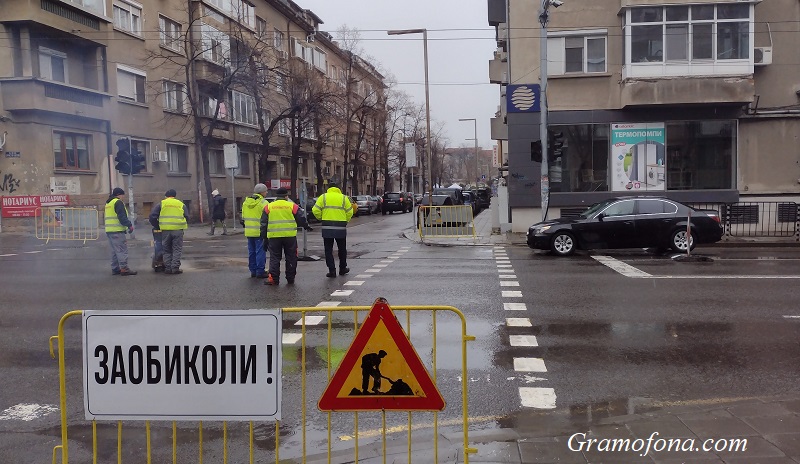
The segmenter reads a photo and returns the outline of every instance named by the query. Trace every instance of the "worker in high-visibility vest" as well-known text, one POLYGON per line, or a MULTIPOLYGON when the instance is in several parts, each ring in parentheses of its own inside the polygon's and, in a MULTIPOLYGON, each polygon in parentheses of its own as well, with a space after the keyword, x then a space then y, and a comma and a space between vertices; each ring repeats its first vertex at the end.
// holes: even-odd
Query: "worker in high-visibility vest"
POLYGON ((270 254, 269 271, 266 285, 278 285, 280 278, 280 266, 282 255, 286 255, 286 279, 289 285, 294 285, 298 258, 297 233, 298 226, 308 230, 312 230, 308 225, 304 210, 288 198, 288 190, 284 188, 279 188, 276 193, 278 198, 265 206, 262 218, 262 235, 266 236, 265 244, 268 243, 270 254))
POLYGON ((179 274, 183 272, 180 268, 184 234, 184 230, 188 228, 188 208, 183 202, 175 198, 177 194, 174 189, 169 189, 165 194, 165 198, 152 209, 149 219, 154 228, 162 230, 162 243, 164 267, 164 274, 179 274))
POLYGON ((266 253, 261 232, 261 221, 267 201, 264 197, 268 190, 267 186, 263 183, 259 183, 254 186, 253 194, 244 199, 242 207, 240 223, 244 226, 244 234, 247 240, 248 252, 248 264, 251 278, 265 278, 269 275, 265 272, 266 262, 266 253))
POLYGON ((112 275, 119 275, 123 276, 136 275, 137 271, 131 270, 128 265, 128 253, 126 233, 132 233, 134 228, 128 217, 127 210, 122 199, 125 194, 124 190, 118 187, 112 190, 112 192, 106 202, 104 216, 105 230, 110 243, 112 275))
POLYGON ((339 267, 339 274, 344 275, 348 273, 347 260, 346 240, 347 232, 346 227, 353 215, 353 207, 348 196, 343 195, 340 189, 334 183, 330 183, 327 192, 320 195, 312 209, 314 216, 321 221, 321 231, 324 244, 326 263, 329 270, 326 276, 331 278, 336 277, 336 269, 333 254, 333 245, 335 240, 338 249, 339 267))

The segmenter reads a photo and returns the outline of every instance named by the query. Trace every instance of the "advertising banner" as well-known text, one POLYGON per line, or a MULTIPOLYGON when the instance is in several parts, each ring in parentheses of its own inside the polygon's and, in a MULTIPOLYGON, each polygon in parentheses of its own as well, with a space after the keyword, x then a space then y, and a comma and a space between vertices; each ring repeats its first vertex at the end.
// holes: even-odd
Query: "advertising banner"
POLYGON ((40 196, 2 196, 0 202, 0 207, 3 219, 4 218, 34 217, 38 208, 56 206, 69 206, 69 195, 42 195, 40 196))
POLYGON ((405 164, 406 168, 413 168, 417 166, 416 153, 416 144, 412 142, 405 144, 405 164))
POLYGON ((281 345, 282 331, 280 310, 214 311, 143 311, 84 311, 83 316, 83 377, 85 417, 89 420, 206 420, 224 421, 281 420, 281 345))
POLYGON ((634 124, 616 123, 611 125, 611 173, 612 191, 664 191, 666 187, 665 127, 664 123, 644 123, 634 124))
POLYGON ((275 190, 282 188, 290 189, 291 187, 291 179, 271 179, 270 184, 270 189, 275 190))

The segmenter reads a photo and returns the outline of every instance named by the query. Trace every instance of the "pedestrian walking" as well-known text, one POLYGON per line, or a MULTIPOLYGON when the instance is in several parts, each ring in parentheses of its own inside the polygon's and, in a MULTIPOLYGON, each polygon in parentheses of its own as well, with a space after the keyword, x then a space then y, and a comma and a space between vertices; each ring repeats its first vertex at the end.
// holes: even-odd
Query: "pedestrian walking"
POLYGON ((333 248, 334 240, 338 249, 339 267, 339 275, 344 275, 348 273, 347 260, 346 240, 347 232, 346 227, 353 215, 353 207, 350 200, 334 183, 330 183, 327 192, 320 195, 312 209, 312 213, 321 223, 321 228, 324 245, 326 262, 329 272, 325 275, 330 278, 336 277, 336 269, 333 254, 333 248))
POLYGON ((223 230, 222 235, 227 235, 227 228, 225 220, 226 218, 226 213, 225 209, 226 199, 220 195, 219 191, 215 189, 212 192, 213 203, 211 231, 207 234, 213 236, 218 222, 221 223, 223 230))
POLYGON ((261 235, 261 226, 262 218, 267 201, 263 198, 268 189, 264 183, 259 183, 254 186, 254 193, 245 199, 243 203, 241 215, 241 223, 244 228, 244 234, 247 240, 248 252, 248 264, 251 278, 264 278, 268 276, 265 271, 266 263, 266 253, 264 245, 264 240, 261 235))
POLYGON ((312 230, 308 225, 304 210, 288 199, 288 190, 284 188, 279 188, 276 193, 278 198, 274 201, 266 204, 262 218, 262 236, 265 240, 264 246, 269 248, 270 254, 268 278, 265 285, 278 285, 280 280, 280 266, 283 254, 286 258, 286 279, 288 284, 294 285, 298 258, 297 253, 297 228, 302 227, 307 230, 312 230))
POLYGON ((149 220, 153 228, 161 230, 164 267, 164 274, 179 274, 183 272, 180 268, 184 234, 184 230, 188 228, 188 209, 183 202, 175 198, 177 192, 173 189, 169 189, 165 194, 165 198, 152 209, 149 220))
POLYGON ((124 190, 118 187, 113 189, 106 202, 104 216, 105 230, 110 243, 112 275, 118 275, 125 276, 136 275, 137 271, 131 270, 128 265, 128 255, 127 238, 126 233, 133 233, 134 228, 128 217, 127 210, 121 198, 125 195, 124 190))

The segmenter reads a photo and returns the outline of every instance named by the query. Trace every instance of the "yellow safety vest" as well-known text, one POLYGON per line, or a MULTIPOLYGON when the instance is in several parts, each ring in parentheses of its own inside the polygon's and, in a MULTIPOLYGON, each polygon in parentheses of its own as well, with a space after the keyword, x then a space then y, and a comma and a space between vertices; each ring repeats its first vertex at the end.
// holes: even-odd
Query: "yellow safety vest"
POLYGON ((297 224, 293 212, 295 205, 294 203, 286 200, 277 200, 268 204, 269 212, 268 217, 269 219, 267 229, 267 238, 290 237, 295 237, 297 234, 297 224))
POLYGON ((254 238, 261 236, 261 226, 260 224, 261 216, 268 201, 258 194, 254 194, 254 195, 245 199, 242 206, 242 219, 244 222, 244 236, 254 238))
POLYGON ((161 230, 176 230, 187 229, 188 227, 186 219, 184 215, 184 205, 182 201, 169 197, 161 201, 161 209, 159 217, 159 225, 161 230))
MULTIPOLYGON (((127 229, 127 227, 121 224, 119 220, 118 216, 115 210, 115 206, 116 202, 121 201, 119 198, 115 198, 111 201, 105 204, 105 230, 107 233, 112 232, 125 232, 127 229)), ((123 202, 123 208, 124 206, 127 215, 127 210, 123 202)))

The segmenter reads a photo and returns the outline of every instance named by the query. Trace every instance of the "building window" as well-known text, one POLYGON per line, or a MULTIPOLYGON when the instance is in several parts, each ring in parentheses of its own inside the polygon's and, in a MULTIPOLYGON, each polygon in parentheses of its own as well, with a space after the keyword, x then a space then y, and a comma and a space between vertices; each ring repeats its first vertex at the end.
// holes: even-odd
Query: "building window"
POLYGON ((188 146, 172 144, 167 143, 166 145, 168 156, 168 173, 188 173, 188 146))
POLYGON ((56 169, 69 169, 86 170, 90 169, 89 158, 91 137, 88 135, 63 132, 53 132, 54 165, 56 169))
POLYGON ((160 43, 165 47, 178 52, 182 52, 181 35, 181 26, 180 24, 165 17, 159 15, 159 23, 160 43))
MULTIPOLYGON (((713 64, 718 61, 738 60, 749 61, 750 57, 752 21, 752 4, 737 3, 733 4, 701 5, 680 5, 660 7, 638 7, 630 8, 627 13, 626 38, 629 42, 630 58, 626 61, 633 64, 642 63, 683 63, 700 65, 713 64)), ((701 73, 708 73, 708 69, 702 69, 701 73)))
POLYGON ((250 176, 250 158, 249 153, 245 152, 239 152, 239 167, 236 172, 237 175, 244 176, 250 176))
POLYGON ((284 36, 283 32, 282 32, 275 28, 273 40, 273 45, 276 50, 282 51, 284 48, 284 36))
POLYGON ((68 83, 67 62, 67 56, 65 53, 43 47, 38 47, 39 57, 39 74, 40 78, 61 82, 68 83))
POLYGON ((284 94, 286 93, 286 76, 280 73, 275 73, 276 89, 277 92, 284 94))
POLYGON ((202 24, 201 31, 201 37, 202 54, 204 58, 218 64, 226 64, 230 56, 230 37, 226 34, 207 24, 202 24))
POLYGON ((105 2, 102 0, 65 0, 68 2, 73 4, 78 5, 91 11, 96 14, 104 16, 106 15, 105 2))
POLYGON ((284 136, 288 136, 289 132, 288 119, 281 119, 278 123, 278 131, 279 135, 284 136))
POLYGON ((186 99, 185 86, 176 82, 168 81, 163 81, 164 109, 167 110, 183 113, 185 112, 185 105, 186 99))
POLYGON ((145 94, 146 76, 145 72, 122 65, 117 65, 117 88, 119 97, 125 100, 141 103, 145 103, 145 94))
POLYGON ((280 176, 282 177, 289 176, 291 168, 290 167, 290 158, 285 157, 281 157, 280 160, 280 176))
POLYGON ((113 18, 115 28, 126 31, 138 36, 141 36, 141 20, 142 12, 141 7, 125 2, 115 2, 113 6, 113 18))
POLYGON ((257 124, 256 106, 254 97, 235 91, 230 91, 229 96, 232 108, 232 120, 241 123, 253 125, 257 124))
POLYGON ((734 174, 733 166, 736 155, 736 135, 737 131, 736 120, 707 120, 705 121, 676 121, 666 123, 666 162, 665 160, 667 190, 708 189, 729 189, 734 188, 733 180, 734 174))
POLYGON ((145 160, 145 170, 141 172, 149 172, 150 170, 149 168, 150 164, 149 162, 151 158, 150 153, 150 142, 145 140, 139 140, 131 139, 131 143, 133 147, 139 151, 139 153, 143 155, 145 160))
POLYGON ((224 153, 222 150, 210 149, 208 154, 209 158, 209 175, 225 175, 226 171, 225 168, 224 157, 224 153))
POLYGON ((548 37, 548 75, 558 75, 580 73, 603 73, 607 72, 606 57, 606 30, 589 33, 571 34, 562 36, 548 37))
POLYGON ((264 19, 260 17, 256 17, 256 32, 258 37, 262 39, 266 37, 268 25, 267 27, 267 21, 264 19))

